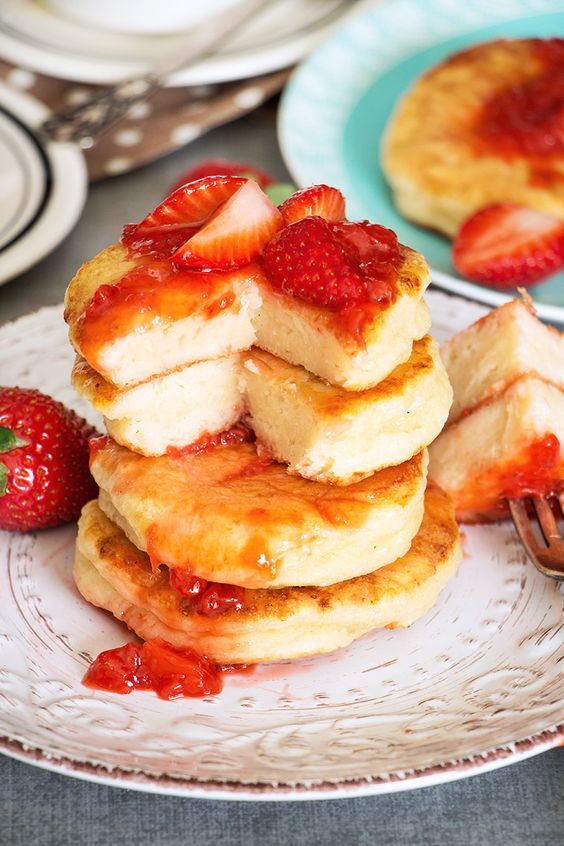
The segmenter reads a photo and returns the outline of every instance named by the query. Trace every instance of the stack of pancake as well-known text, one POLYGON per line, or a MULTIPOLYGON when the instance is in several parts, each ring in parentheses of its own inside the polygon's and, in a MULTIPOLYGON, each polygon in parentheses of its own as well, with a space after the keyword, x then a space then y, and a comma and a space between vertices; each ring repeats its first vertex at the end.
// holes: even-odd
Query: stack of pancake
POLYGON ((146 274, 147 261, 116 244, 82 267, 68 289, 66 318, 78 357, 72 377, 76 389, 104 414, 109 435, 94 443, 90 468, 100 488, 99 500, 87 504, 80 519, 74 574, 79 589, 87 600, 112 612, 145 640, 158 636, 178 647, 190 647, 222 663, 252 663, 326 652, 345 645, 375 627, 408 625, 430 608, 460 560, 458 533, 449 497, 427 480, 427 446, 442 430, 453 396, 435 341, 427 333, 431 318, 421 297, 430 279, 423 257, 404 247, 395 296, 386 307, 369 309, 359 337, 341 330, 332 312, 273 290, 258 263, 227 273, 196 274, 189 291, 156 285, 140 297, 135 281, 138 268, 146 274))

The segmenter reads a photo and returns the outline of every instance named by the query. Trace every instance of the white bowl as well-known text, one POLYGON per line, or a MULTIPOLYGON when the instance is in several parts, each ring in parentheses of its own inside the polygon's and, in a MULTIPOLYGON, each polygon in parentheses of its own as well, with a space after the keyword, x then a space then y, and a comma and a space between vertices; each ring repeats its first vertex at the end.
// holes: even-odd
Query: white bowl
POLYGON ((47 5, 62 16, 102 30, 132 34, 162 34, 195 27, 234 4, 237 0, 205 0, 205 3, 188 0, 79 0, 47 0, 47 5))

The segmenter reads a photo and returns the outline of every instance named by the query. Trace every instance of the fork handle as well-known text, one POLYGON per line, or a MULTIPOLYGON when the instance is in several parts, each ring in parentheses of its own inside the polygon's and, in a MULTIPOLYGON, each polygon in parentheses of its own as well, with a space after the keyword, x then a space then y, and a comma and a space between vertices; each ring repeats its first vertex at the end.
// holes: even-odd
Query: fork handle
POLYGON ((38 130, 41 137, 50 141, 76 142, 83 148, 90 148, 102 133, 127 114, 131 107, 150 98, 156 91, 165 85, 167 77, 173 72, 183 68, 208 55, 256 13, 266 7, 271 0, 241 0, 234 8, 224 13, 209 26, 198 32, 192 43, 184 44, 177 50, 156 62, 146 74, 119 82, 104 89, 82 103, 59 112, 46 119, 38 130))

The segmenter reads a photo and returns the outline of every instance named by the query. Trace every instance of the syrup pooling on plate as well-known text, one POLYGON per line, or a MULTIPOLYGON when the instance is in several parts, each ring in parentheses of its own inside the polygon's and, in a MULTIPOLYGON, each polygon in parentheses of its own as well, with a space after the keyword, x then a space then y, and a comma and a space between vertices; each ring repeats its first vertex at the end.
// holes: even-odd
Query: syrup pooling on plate
POLYGON ((222 666, 190 649, 180 649, 160 638, 152 638, 141 645, 131 642, 115 649, 104 651, 93 661, 83 679, 83 683, 88 687, 123 694, 131 693, 134 689, 155 691, 160 698, 170 700, 186 697, 200 697, 220 693, 223 687, 222 666))

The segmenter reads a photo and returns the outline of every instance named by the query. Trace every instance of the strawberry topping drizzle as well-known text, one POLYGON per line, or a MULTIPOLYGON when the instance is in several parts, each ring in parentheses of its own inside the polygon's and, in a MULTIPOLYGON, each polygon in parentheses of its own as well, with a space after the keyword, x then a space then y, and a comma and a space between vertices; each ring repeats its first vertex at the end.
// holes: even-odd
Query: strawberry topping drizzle
POLYGON ((221 665, 190 649, 181 649, 158 637, 149 640, 141 645, 130 642, 119 648, 104 651, 93 661, 83 679, 83 683, 88 687, 127 695, 134 690, 153 690, 162 699, 170 700, 186 697, 201 697, 221 692, 223 685, 222 674, 239 671, 246 672, 249 668, 245 665, 221 665))
POLYGON ((534 158, 561 154, 564 149, 564 38, 556 38, 545 40, 538 40, 533 48, 540 63, 540 73, 520 84, 508 86, 502 89, 486 102, 480 115, 477 132, 481 140, 498 153, 508 158, 523 155, 534 158))
POLYGON ((231 609, 238 611, 244 607, 245 589, 238 586, 211 582, 193 575, 188 571, 171 568, 169 572, 169 582, 172 588, 190 601, 189 608, 197 613, 207 617, 214 618, 231 609))

